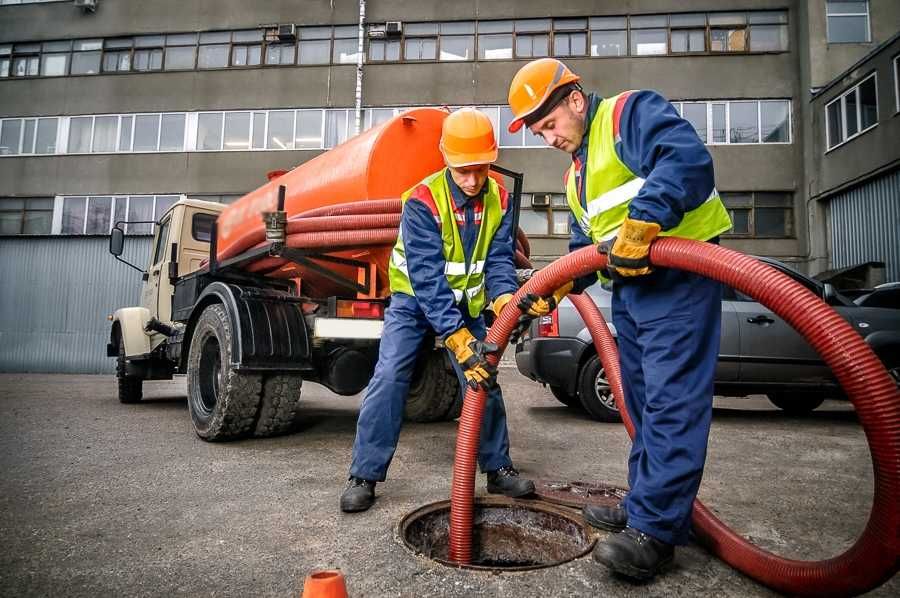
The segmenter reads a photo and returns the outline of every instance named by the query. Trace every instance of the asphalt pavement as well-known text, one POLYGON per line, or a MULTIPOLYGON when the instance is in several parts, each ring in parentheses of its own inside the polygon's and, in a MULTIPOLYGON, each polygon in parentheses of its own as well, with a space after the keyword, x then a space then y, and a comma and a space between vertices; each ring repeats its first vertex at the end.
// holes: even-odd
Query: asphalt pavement
MULTIPOLYGON (((694 545, 677 550, 674 568, 651 583, 636 585, 612 576, 588 556, 556 567, 522 573, 473 572, 449 568, 410 553, 397 538, 397 523, 410 510, 449 496, 456 423, 407 424, 386 483, 377 485, 377 504, 365 514, 345 515, 338 510, 338 498, 346 478, 360 397, 341 398, 314 384, 305 385, 302 430, 285 437, 212 444, 194 435, 186 407, 184 379, 145 384, 145 401, 136 405, 118 404, 114 377, 4 374, 0 382, 0 596, 298 596, 306 573, 316 568, 341 568, 351 596, 641 596, 765 596, 773 594, 694 545)), ((717 399, 701 498, 722 518, 763 547, 797 559, 823 559, 845 551, 867 523, 872 494, 872 470, 864 436, 849 403, 828 401, 808 417, 787 416, 762 399, 717 399)), ((624 483, 628 439, 621 425, 597 423, 557 402, 550 393, 507 367, 500 373, 509 413, 513 460, 524 476, 624 483)), ((899 596, 900 586, 897 575, 871 596, 899 596)), ((478 476, 477 493, 484 493, 484 476, 478 476)))

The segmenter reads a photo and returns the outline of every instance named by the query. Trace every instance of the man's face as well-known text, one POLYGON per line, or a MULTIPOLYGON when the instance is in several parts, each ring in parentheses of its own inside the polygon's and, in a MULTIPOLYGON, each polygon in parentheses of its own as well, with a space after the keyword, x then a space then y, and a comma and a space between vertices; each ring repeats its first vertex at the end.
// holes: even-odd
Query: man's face
POLYGON ((490 164, 482 164, 460 167, 448 166, 453 180, 467 196, 472 197, 477 195, 481 190, 488 176, 490 164))
POLYGON ((534 135, 542 137, 546 144, 571 154, 575 152, 580 145, 584 134, 584 129, 586 105, 584 96, 579 92, 573 91, 548 114, 543 118, 528 127, 534 135))

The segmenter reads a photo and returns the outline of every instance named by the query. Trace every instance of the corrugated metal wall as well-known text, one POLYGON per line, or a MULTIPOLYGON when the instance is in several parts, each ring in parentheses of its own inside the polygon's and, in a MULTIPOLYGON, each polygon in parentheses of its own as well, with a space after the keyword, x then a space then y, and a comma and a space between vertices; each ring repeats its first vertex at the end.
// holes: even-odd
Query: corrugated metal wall
MULTIPOLYGON (((141 277, 139 272, 115 260, 108 252, 108 239, 103 237, 28 237, 0 237, 0 371, 9 372, 114 373, 114 360, 105 356, 110 327, 107 316, 120 307, 137 305, 140 299, 141 277)), ((140 267, 146 266, 152 241, 151 237, 127 237, 124 258, 140 267)))
POLYGON ((883 261, 886 266, 886 281, 900 281, 900 169, 835 196, 830 202, 829 223, 831 247, 831 268, 840 268, 868 261, 883 261))

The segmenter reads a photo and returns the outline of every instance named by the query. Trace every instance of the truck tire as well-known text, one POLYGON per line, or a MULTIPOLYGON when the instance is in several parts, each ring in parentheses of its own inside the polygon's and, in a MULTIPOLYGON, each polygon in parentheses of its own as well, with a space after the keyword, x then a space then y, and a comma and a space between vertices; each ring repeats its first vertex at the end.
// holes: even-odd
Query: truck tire
POLYGON ((118 388, 118 398, 121 403, 127 404, 131 404, 140 402, 142 398, 142 378, 135 376, 130 376, 126 374, 126 358, 125 356, 124 343, 119 339, 118 354, 116 369, 118 388))
POLYGON ((594 420, 605 422, 621 422, 621 416, 615 404, 614 399, 601 362, 596 354, 590 357, 583 367, 579 381, 579 390, 578 395, 585 410, 594 420))
POLYGON ((221 304, 214 304, 206 307, 197 322, 190 346, 187 369, 188 405, 194 429, 199 437, 208 441, 230 440, 246 437, 252 432, 259 407, 262 387, 262 376, 237 373, 232 366, 232 333, 231 324, 225 309, 221 304))
POLYGON ((561 387, 553 385, 549 385, 550 390, 554 397, 563 404, 569 407, 581 409, 582 407, 580 399, 577 394, 569 394, 566 390, 561 387))
POLYGON ((443 421, 451 421, 460 415, 462 402, 458 378, 449 362, 445 350, 430 350, 419 358, 406 403, 404 415, 406 420, 421 423, 443 421))
POLYGON ((279 374, 266 376, 263 382, 261 399, 257 421, 255 426, 254 435, 258 437, 269 437, 291 432, 296 424, 299 407, 302 383, 302 377, 295 375, 279 374))
POLYGON ((821 405, 824 401, 825 397, 823 393, 783 392, 771 393, 767 395, 771 403, 788 414, 793 415, 803 415, 811 412, 821 405))

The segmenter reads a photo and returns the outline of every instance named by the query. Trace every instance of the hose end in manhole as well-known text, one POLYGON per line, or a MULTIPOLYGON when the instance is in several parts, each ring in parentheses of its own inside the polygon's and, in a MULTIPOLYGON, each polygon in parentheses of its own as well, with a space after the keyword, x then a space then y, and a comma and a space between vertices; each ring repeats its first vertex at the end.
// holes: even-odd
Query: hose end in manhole
POLYGON ((579 514, 560 506, 529 500, 519 500, 492 496, 476 498, 473 527, 473 556, 471 565, 461 565, 449 559, 449 528, 450 500, 441 501, 423 506, 406 515, 400 522, 399 533, 402 542, 412 551, 444 565, 477 570, 500 571, 522 571, 559 565, 585 555, 591 550, 596 538, 579 514))

